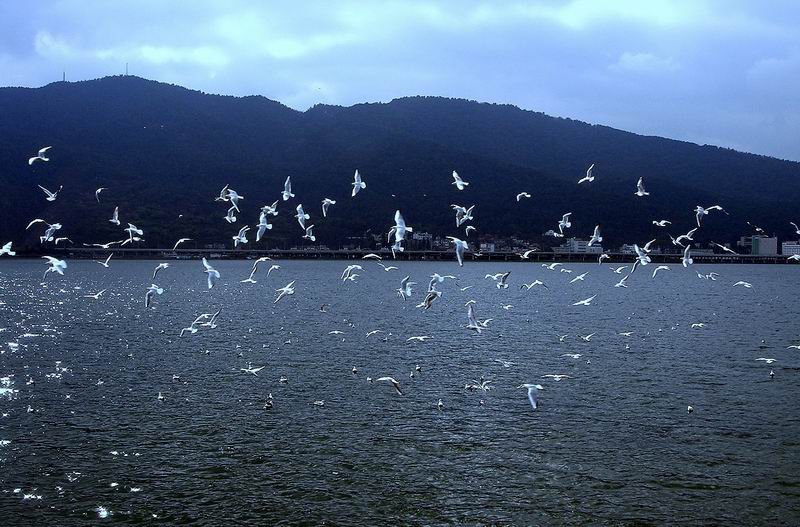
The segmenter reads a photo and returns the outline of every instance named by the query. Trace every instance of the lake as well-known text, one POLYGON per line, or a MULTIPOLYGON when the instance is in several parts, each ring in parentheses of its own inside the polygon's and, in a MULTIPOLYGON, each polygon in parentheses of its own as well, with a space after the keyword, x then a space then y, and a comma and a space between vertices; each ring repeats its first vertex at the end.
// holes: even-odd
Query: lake
POLYGON ((5 525, 191 524, 480 525, 639 525, 646 524, 797 525, 800 521, 800 350, 786 347, 800 343, 797 266, 696 265, 686 269, 676 265, 652 278, 653 265, 637 269, 624 289, 612 287, 624 276, 609 270, 617 264, 568 264, 569 274, 530 263, 401 262, 388 273, 372 261, 351 262, 362 266, 354 283, 339 280, 347 262, 280 261, 262 264, 253 284, 245 283, 252 261, 211 261, 223 277, 210 291, 200 261, 173 261, 154 281, 165 290, 147 310, 143 301, 157 261, 111 261, 108 270, 90 261, 70 261, 65 276, 43 276, 44 260, 0 259, 0 514, 5 525), (436 286, 443 294, 427 311, 418 308, 433 272, 457 276, 436 286), (178 337, 198 315, 221 309, 216 326, 178 337), (466 329, 466 301, 474 300, 478 319, 492 318, 480 335, 466 329), (404 302, 395 291, 406 274, 416 283, 412 297, 404 302), (510 271, 509 289, 499 289, 484 275, 510 271), (534 412, 522 383, 542 384, 534 412), (275 290, 294 280, 296 293, 274 304, 275 290), (389 375, 401 382, 402 397, 387 383, 366 381, 389 375), (482 377, 490 382, 488 391, 464 389, 482 377), (549 288, 519 289, 538 278, 549 288), (571 304, 597 294, 589 307, 571 304), (570 376, 559 381, 542 377, 551 373, 570 376), (697 278, 714 270, 718 279, 697 278), (414 336, 431 336, 424 342, 407 340, 414 336), (83 297, 107 289, 98 299, 83 297), (754 287, 732 286, 742 279, 754 287), (281 267, 265 276, 270 263, 281 267), (256 375, 241 370, 263 367, 256 375), (568 282, 583 272, 584 281, 568 282))

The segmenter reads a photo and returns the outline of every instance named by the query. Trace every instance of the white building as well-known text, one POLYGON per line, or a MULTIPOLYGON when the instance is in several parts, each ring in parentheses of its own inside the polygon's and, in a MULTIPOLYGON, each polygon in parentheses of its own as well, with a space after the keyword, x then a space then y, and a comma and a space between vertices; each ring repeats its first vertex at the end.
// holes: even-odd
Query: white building
POLYGON ((782 248, 782 254, 786 256, 796 255, 800 254, 800 240, 795 241, 789 241, 783 242, 781 246, 782 248))
POLYGON ((602 246, 596 245, 589 246, 587 240, 585 240, 574 238, 570 238, 563 244, 558 247, 554 247, 553 251, 557 253, 580 253, 599 254, 603 252, 602 246))
POLYGON ((778 255, 778 245, 777 238, 773 237, 759 236, 753 236, 751 254, 756 255, 778 255))

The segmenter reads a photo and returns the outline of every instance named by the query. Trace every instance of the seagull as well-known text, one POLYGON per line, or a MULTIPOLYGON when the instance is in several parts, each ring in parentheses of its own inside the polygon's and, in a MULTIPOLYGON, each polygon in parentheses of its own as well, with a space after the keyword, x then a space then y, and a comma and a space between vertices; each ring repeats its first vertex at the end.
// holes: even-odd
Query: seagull
POLYGON ((208 289, 212 289, 215 283, 220 277, 220 273, 210 265, 205 257, 203 257, 202 262, 205 268, 204 272, 207 273, 207 279, 208 289))
POLYGON ((391 248, 394 256, 395 251, 403 252, 405 250, 400 243, 405 239, 406 233, 413 232, 413 228, 407 226, 403 217, 399 210, 396 210, 394 218, 395 224, 389 231, 387 241, 391 241, 391 237, 394 233, 395 238, 395 242, 391 248))
POLYGON ((229 201, 228 196, 228 184, 226 184, 221 190, 218 197, 215 198, 215 201, 229 201))
POLYGON ((472 213, 476 205, 473 205, 468 208, 460 207, 462 206, 453 205, 454 210, 456 210, 456 227, 460 227, 460 226, 468 221, 474 220, 472 213))
POLYGON ((46 162, 50 159, 46 157, 46 153, 52 146, 46 146, 48 147, 41 148, 38 152, 36 156, 29 158, 28 163, 30 167, 34 162, 38 160, 46 162))
POLYGON ((529 259, 530 255, 531 254, 537 251, 537 249, 529 249, 531 250, 526 250, 526 251, 522 253, 518 253, 521 259, 529 259))
POLYGON ((107 190, 107 188, 103 187, 101 187, 97 189, 96 188, 95 193, 96 200, 99 204, 99 201, 100 203, 99 196, 102 191, 107 190))
POLYGON ((57 237, 59 238, 55 238, 54 242, 56 246, 57 245, 61 242, 64 241, 71 243, 69 244, 74 244, 74 243, 70 238, 66 237, 57 237))
POLYGON ((48 241, 52 241, 54 236, 55 232, 61 229, 62 225, 59 223, 50 224, 44 220, 38 218, 33 220, 27 225, 26 230, 30 228, 33 225, 39 223, 45 223, 48 227, 40 238, 40 244, 48 241))
POLYGON ((625 275, 618 283, 614 285, 614 287, 619 288, 626 288, 628 287, 626 283, 627 280, 630 275, 625 275))
POLYGON ((656 220, 652 221, 652 224, 657 226, 660 227, 665 227, 670 224, 673 223, 667 220, 662 220, 654 221, 656 220))
POLYGON ((238 199, 244 199, 244 196, 240 196, 236 191, 232 189, 228 189, 227 200, 231 202, 236 211, 239 212, 240 210, 238 206, 238 199))
POLYGON ((282 195, 283 201, 288 201, 290 197, 294 197, 296 195, 292 193, 291 188, 291 183, 290 176, 287 176, 287 177, 284 184, 284 190, 282 191, 282 195))
POLYGON ((570 284, 575 282, 578 281, 584 281, 585 277, 588 273, 589 272, 587 272, 579 275, 578 275, 569 282, 570 284))
POLYGON ((350 280, 354 270, 363 270, 363 268, 359 265, 348 265, 344 270, 340 278, 341 278, 342 281, 349 280, 350 280))
POLYGON ((114 253, 111 253, 106 259, 105 261, 97 261, 95 262, 101 265, 105 268, 109 268, 109 262, 112 257, 114 253))
POLYGON ((295 217, 297 218, 298 222, 303 230, 305 230, 305 220, 310 219, 310 215, 309 215, 304 212, 302 204, 299 204, 296 208, 297 213, 295 217))
POLYGON ((598 265, 602 265, 602 261, 606 259, 610 259, 611 258, 609 254, 605 253, 601 253, 598 258, 598 265))
MULTIPOLYGON (((260 263, 272 260, 268 257, 261 257, 254 261, 249 277, 247 279, 240 281, 243 283, 256 283, 253 277, 257 270, 260 263)), ((269 276, 269 273, 274 269, 272 268, 278 269, 281 267, 277 265, 273 265, 268 271, 267 276, 269 276)))
POLYGON ((640 197, 647 196, 649 195, 649 193, 645 191, 643 184, 643 179, 644 178, 640 177, 637 183, 637 190, 634 194, 640 197))
POLYGON ((653 280, 655 278, 658 271, 663 270, 671 270, 668 266, 664 265, 660 265, 654 269, 652 276, 653 280))
POLYGON ((594 295, 586 299, 576 302, 571 305, 575 306, 582 305, 587 306, 591 305, 592 300, 598 295, 594 295))
POLYGON ((523 288, 529 291, 531 289, 537 285, 541 285, 546 288, 549 289, 544 283, 537 279, 535 280, 529 284, 525 284, 523 283, 520 288, 523 289, 523 288))
POLYGON ((473 308, 473 304, 468 305, 468 323, 466 327, 467 329, 472 330, 479 334, 480 334, 482 330, 482 326, 477 322, 473 308))
POLYGON ((692 323, 690 327, 693 329, 702 328, 703 328, 707 325, 704 323, 692 323))
POLYGON ((516 388, 526 388, 528 397, 533 410, 537 410, 537 392, 544 389, 541 385, 537 384, 522 384, 516 388))
POLYGON ((569 218, 572 213, 570 212, 565 214, 564 214, 558 224, 559 230, 562 235, 564 229, 571 227, 571 223, 569 220, 569 218))
POLYGON ((800 235, 800 228, 797 224, 793 222, 789 222, 794 228, 796 232, 797 235, 800 235))
POLYGON ((12 242, 8 242, 0 248, 0 256, 6 255, 11 256, 15 256, 16 254, 17 253, 12 250, 12 242))
POLYGON ((731 249, 727 247, 712 241, 711 244, 719 248, 725 252, 738 256, 739 254, 731 249))
POLYGON ((279 301, 285 296, 290 295, 294 295, 295 291, 293 287, 295 281, 292 281, 282 288, 276 289, 278 295, 272 304, 276 304, 279 301))
POLYGON ((254 368, 251 363, 247 363, 247 368, 240 368, 240 372, 241 371, 252 374, 252 375, 257 376, 257 373, 262 370, 265 366, 254 368))
POLYGON ((463 191, 469 184, 468 182, 464 182, 460 177, 456 171, 452 171, 452 176, 454 180, 452 184, 456 186, 459 191, 463 191))
POLYGON ((699 228, 701 224, 701 220, 704 215, 708 215, 711 210, 717 210, 725 212, 721 206, 717 205, 710 206, 705 208, 699 205, 698 204, 694 210, 696 214, 696 221, 699 228))
POLYGON ((174 245, 172 250, 175 251, 179 245, 188 241, 192 241, 192 239, 190 238, 181 238, 174 245))
POLYGON ((407 276, 401 280, 400 288, 397 289, 398 295, 404 300, 412 295, 412 291, 411 286, 417 284, 414 282, 410 282, 410 276, 407 276))
POLYGON ((154 284, 152 284, 148 289, 145 296, 145 308, 149 308, 152 301, 153 294, 161 295, 164 291, 163 289, 154 284))
POLYGON ((688 406, 687 407, 687 413, 690 414, 694 411, 693 407, 690 405, 688 406))
POLYGON ((139 235, 140 236, 144 235, 143 234, 143 230, 134 225, 130 223, 128 223, 128 227, 123 230, 129 233, 129 240, 133 240, 133 237, 134 233, 139 235))
POLYGON ((52 202, 56 201, 58 193, 60 192, 63 187, 64 186, 60 186, 58 190, 56 192, 52 192, 40 185, 36 185, 47 195, 46 201, 51 202, 52 202))
POLYGON ((360 174, 358 170, 356 170, 354 176, 354 181, 352 184, 353 187, 351 195, 354 198, 362 189, 366 188, 366 183, 363 182, 360 174))
POLYGON ((562 266, 563 264, 558 262, 554 262, 550 264, 541 264, 543 268, 545 268, 551 271, 554 271, 558 266, 562 266))
POLYGON ((476 230, 476 227, 472 226, 473 225, 469 225, 465 227, 465 235, 468 237, 470 233, 470 232, 476 230))
POLYGON ((777 361, 773 358, 766 358, 762 357, 760 358, 754 359, 757 361, 762 361, 766 363, 767 364, 771 364, 777 361))
POLYGON ((694 228, 685 234, 679 236, 673 240, 674 245, 679 245, 683 247, 682 240, 694 241, 692 237, 697 230, 697 228, 694 228))
POLYGON ((507 279, 511 272, 506 272, 504 273, 498 273, 493 275, 489 274, 485 274, 485 278, 490 278, 496 282, 496 287, 499 289, 508 289, 507 279))
POLYGON ((84 295, 83 294, 84 298, 91 298, 96 300, 100 298, 100 296, 107 290, 105 289, 102 290, 94 294, 90 294, 84 295))
POLYGON ((414 341, 423 342, 432 338, 432 337, 425 335, 421 336, 413 336, 408 338, 406 342, 414 341))
POLYGON ((336 201, 328 198, 324 198, 322 202, 322 209, 323 217, 327 217, 327 212, 330 205, 332 205, 336 204, 336 201))
POLYGON ((555 381, 560 381, 563 379, 568 378, 566 379, 571 378, 571 376, 562 374, 548 374, 541 377, 544 378, 550 378, 554 380, 555 381))
POLYGON ((689 244, 689 245, 685 247, 682 259, 682 263, 683 267, 687 268, 689 265, 693 264, 693 260, 690 255, 691 244, 689 244))
MULTIPOLYGON (((787 259, 787 261, 800 261, 800 254, 796 254, 789 256, 787 259)), ((1 250, 0 253, 1 256, 3 254, 1 250)))
POLYGON ((616 274, 622 274, 622 271, 628 267, 629 266, 621 266, 614 268, 609 268, 616 274))
POLYGON ((444 407, 444 405, 441 398, 438 399, 437 407, 439 411, 443 411, 444 407))
POLYGON ((238 247, 239 244, 244 244, 248 243, 246 233, 250 230, 250 226, 244 226, 239 230, 238 234, 232 237, 234 243, 234 247, 238 247))
POLYGON ((108 220, 110 222, 118 226, 120 225, 119 216, 119 207, 115 207, 112 218, 108 220))
POLYGON ((399 268, 395 266, 388 266, 383 264, 379 262, 377 262, 379 266, 381 266, 382 267, 384 271, 388 272, 392 270, 396 270, 399 268))
POLYGON ((306 226, 305 233, 302 237, 302 238, 310 240, 311 242, 315 242, 316 238, 313 234, 312 228, 313 230, 314 225, 312 225, 307 227, 306 226))
POLYGON ((594 243, 598 243, 602 242, 603 238, 600 234, 600 228, 598 224, 595 228, 590 240, 589 240, 587 244, 588 246, 592 246, 594 243))
POLYGON ((275 200, 272 205, 266 205, 262 207, 261 211, 266 214, 267 214, 274 216, 278 216, 277 207, 279 200, 275 200))
POLYGON ((160 270, 169 268, 169 263, 159 263, 155 268, 153 274, 152 279, 154 282, 157 275, 160 270))
POLYGON ((451 236, 446 237, 452 241, 453 241, 455 249, 456 256, 459 264, 459 266, 463 266, 463 258, 464 252, 470 250, 467 242, 451 236))
POLYGON ((438 291, 434 290, 429 290, 426 295, 422 302, 415 307, 422 308, 427 311, 431 307, 433 302, 440 297, 441 297, 442 293, 438 291))
POLYGON ((382 257, 374 253, 370 253, 365 255, 360 259, 367 259, 382 260, 382 257))
POLYGON ((382 381, 386 381, 390 383, 392 383, 391 384, 398 395, 403 395, 403 393, 400 388, 400 383, 393 378, 388 376, 386 377, 382 377, 375 379, 375 380, 379 382, 382 381))
POLYGON ((595 178, 592 174, 592 169, 593 171, 594 164, 591 164, 589 168, 588 169, 587 168, 586 175, 578 181, 578 184, 581 184, 585 182, 593 182, 595 178))
POLYGON ((752 284, 749 283, 744 281, 739 281, 732 285, 735 287, 738 286, 742 286, 746 288, 752 288, 752 284))
POLYGON ((651 262, 651 259, 647 253, 643 250, 638 247, 638 245, 634 244, 634 249, 637 255, 638 260, 636 261, 640 264, 644 266, 651 262))
POLYGON ((531 198, 531 194, 528 193, 523 191, 516 195, 516 201, 519 202, 523 198, 531 198))
POLYGON ((584 341, 586 342, 590 342, 592 337, 593 336, 597 333, 590 333, 590 334, 583 336, 579 335, 579 338, 584 341))
POLYGON ((267 230, 271 230, 273 227, 273 225, 268 223, 267 216, 267 212, 262 210, 259 216, 259 222, 257 225, 256 243, 260 241, 266 231, 267 230))
POLYGON ((581 357, 583 355, 579 354, 572 354, 568 353, 566 354, 562 354, 561 357, 568 357, 573 359, 577 359, 581 357))

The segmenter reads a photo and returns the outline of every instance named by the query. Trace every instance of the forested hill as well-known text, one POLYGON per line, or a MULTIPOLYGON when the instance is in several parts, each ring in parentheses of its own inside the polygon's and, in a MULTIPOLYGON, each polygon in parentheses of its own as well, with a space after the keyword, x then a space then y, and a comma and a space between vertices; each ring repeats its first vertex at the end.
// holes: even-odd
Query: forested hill
POLYGON ((107 221, 118 205, 123 226, 130 221, 145 230, 145 246, 171 246, 178 237, 192 237, 198 243, 229 242, 241 225, 256 225, 260 207, 278 199, 285 177, 291 174, 296 198, 281 204, 267 243, 303 244, 293 213, 300 202, 311 215, 318 241, 335 247, 347 237, 388 231, 397 208, 415 230, 464 237, 463 228, 457 230, 450 204, 474 205, 476 235, 515 236, 538 242, 566 211, 574 213, 570 235, 585 237, 600 223, 608 247, 643 241, 666 232, 652 225, 652 220, 669 219, 673 235, 688 231, 694 224, 693 207, 722 204, 731 215, 709 215, 696 240, 726 242, 753 232, 747 220, 784 239, 794 235, 788 222, 800 220, 800 163, 638 134, 500 105, 434 97, 409 97, 382 104, 361 104, 350 107, 319 105, 303 113, 266 98, 216 96, 127 75, 73 83, 57 82, 40 88, 0 88, 0 244, 12 239, 17 247, 37 244, 40 228, 24 229, 36 217, 65 225, 59 233, 79 243, 117 240, 127 235, 107 221), (225 204, 212 200, 226 183, 244 196, 237 224, 224 222, 225 204), (350 197, 352 175, 357 167, 369 186, 355 198, 350 197), (27 159, 48 144, 50 161, 28 166, 27 159), (471 185, 461 193, 452 185, 451 170, 456 170, 471 185), (323 220, 319 205, 324 196, 338 201, 323 220), (55 202, 47 202, 38 184, 53 190, 64 187, 55 202), (633 195, 640 176, 651 195, 642 199, 633 195), (595 182, 576 184, 593 162, 595 182), (514 196, 527 190, 533 198, 517 203, 514 196), (97 203, 94 190, 106 186, 97 203))

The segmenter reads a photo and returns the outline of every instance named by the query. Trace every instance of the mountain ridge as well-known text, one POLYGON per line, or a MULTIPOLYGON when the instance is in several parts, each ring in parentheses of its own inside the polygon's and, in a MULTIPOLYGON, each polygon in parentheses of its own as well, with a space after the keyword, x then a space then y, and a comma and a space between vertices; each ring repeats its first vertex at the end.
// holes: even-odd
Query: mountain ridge
MULTIPOLYGON (((664 233, 650 226, 651 220, 667 217, 675 222, 675 234, 691 229, 693 206, 719 200, 736 215, 735 223, 707 218, 703 229, 716 241, 731 241, 748 232, 745 218, 787 237, 793 204, 800 198, 800 163, 677 140, 642 135, 501 104, 426 96, 402 97, 386 103, 362 103, 348 107, 320 104, 301 112, 265 97, 216 95, 137 77, 115 76, 90 81, 52 83, 40 88, 0 88, 0 182, 10 191, 0 198, 0 236, 33 245, 38 234, 23 230, 30 215, 64 218, 64 235, 89 238, 112 235, 104 210, 118 202, 122 220, 127 213, 147 226, 147 244, 171 245, 172 211, 185 208, 188 226, 203 242, 230 238, 230 231, 257 221, 259 206, 275 200, 286 176, 293 175, 299 199, 313 215, 322 196, 337 199, 331 215, 314 230, 320 240, 334 246, 350 235, 388 229, 394 209, 401 207, 409 223, 436 234, 459 236, 448 205, 476 203, 476 234, 523 237, 532 241, 550 243, 558 240, 540 238, 566 212, 573 211, 576 226, 567 234, 586 238, 595 224, 601 223, 611 245, 664 233), (212 199, 226 182, 246 197, 240 222, 230 226, 221 219, 225 211, 212 199), (42 145, 53 143, 52 161, 28 167, 23 162, 42 145), (369 187, 353 201, 348 196, 353 169, 360 168, 369 187), (55 203, 45 202, 36 184, 66 187, 55 203), (467 192, 454 192, 449 173, 454 169, 472 184, 467 192), (642 174, 652 195, 645 200, 632 197, 636 180, 642 174), (577 186, 577 182, 590 163, 596 163, 594 184, 577 186), (534 194, 530 203, 515 204, 513 196, 524 189, 534 194), (99 186, 111 187, 96 205, 92 191, 99 186)), ((302 244, 291 216, 297 200, 284 205, 270 236, 302 244)))

